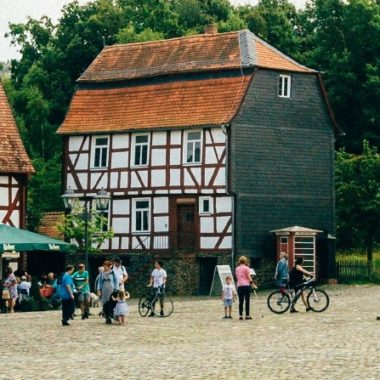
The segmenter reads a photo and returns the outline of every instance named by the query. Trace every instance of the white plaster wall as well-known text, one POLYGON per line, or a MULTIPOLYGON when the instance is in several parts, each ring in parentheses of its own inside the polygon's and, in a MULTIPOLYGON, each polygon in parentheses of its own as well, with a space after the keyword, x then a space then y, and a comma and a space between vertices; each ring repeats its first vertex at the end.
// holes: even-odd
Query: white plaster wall
POLYGON ((201 249, 214 249, 217 243, 219 238, 217 237, 201 237, 200 246, 201 244, 201 249))
POLYGON ((231 197, 217 197, 216 200, 216 208, 215 212, 218 213, 232 212, 232 206, 231 197))
POLYGON ((208 164, 216 164, 218 162, 217 158, 215 154, 215 151, 213 147, 206 147, 206 151, 205 162, 208 164))
POLYGON ((87 187, 87 179, 88 175, 85 173, 78 173, 77 176, 81 185, 83 189, 86 189, 87 187))
POLYGON ((169 230, 169 217, 165 216, 162 216, 158 217, 154 217, 154 228, 155 232, 168 232, 169 230))
POLYGON ((8 189, 6 188, 0 188, 0 206, 8 206, 9 203, 8 198, 8 189))
POLYGON ((130 213, 130 201, 128 200, 114 199, 112 202, 113 212, 114 214, 125 215, 129 215, 130 213))
POLYGON ((166 143, 166 132, 162 131, 158 131, 160 132, 153 132, 152 135, 152 145, 165 145, 166 143))
POLYGON ((181 163, 181 149, 177 148, 174 148, 170 150, 170 165, 180 165, 181 163))
POLYGON ((230 217, 222 216, 223 217, 218 216, 216 221, 217 229, 217 233, 222 233, 223 231, 230 219, 230 217))
POLYGON ((129 218, 113 217, 112 222, 112 227, 114 231, 114 233, 119 234, 128 234, 129 232, 129 218))
POLYGON ((213 217, 201 217, 200 220, 200 233, 214 233, 214 221, 213 217))
MULTIPOLYGON (((87 170, 89 166, 88 167, 89 154, 87 153, 81 153, 76 166, 76 169, 81 170, 87 170)), ((74 163, 74 161, 71 162, 74 163)))
POLYGON ((180 169, 171 169, 170 172, 170 186, 180 186, 181 173, 180 169))
POLYGON ((129 247, 129 237, 121 237, 121 248, 124 249, 128 249, 129 247))
POLYGON ((180 145, 181 143, 181 131, 171 131, 171 135, 170 142, 172 145, 180 145))
POLYGON ((152 170, 152 174, 151 183, 152 187, 162 187, 166 186, 166 171, 164 170, 152 170))
POLYGON ((169 199, 166 197, 159 197, 157 198, 153 198, 153 213, 156 214, 161 214, 168 213, 169 211, 169 199))
POLYGON ((166 150, 164 149, 153 148, 152 150, 152 154, 151 165, 154 166, 165 166, 166 164, 166 150))
POLYGON ((231 236, 227 236, 225 237, 224 237, 219 247, 219 249, 232 249, 232 240, 231 236))
POLYGON ((0 184, 8 184, 9 178, 8 176, 0 176, 0 184))
POLYGON ((128 167, 129 157, 129 153, 127 152, 113 152, 112 155, 112 160, 111 162, 112 168, 118 169, 116 168, 126 168, 128 167))
MULTIPOLYGON (((104 174, 96 187, 96 189, 102 189, 102 188, 106 189, 108 184, 108 175, 109 174, 105 173, 104 174)), ((103 173, 93 173, 92 171, 91 176, 91 185, 90 183, 91 189, 94 189, 97 182, 99 178, 103 173)))
POLYGON ((72 175, 71 174, 67 174, 67 187, 73 190, 77 190, 77 187, 74 180, 72 175))
MULTIPOLYGON (((77 151, 79 150, 82 143, 84 137, 82 136, 71 136, 69 139, 69 151, 77 151)), ((87 150, 89 147, 88 143, 89 141, 88 137, 84 143, 83 150, 87 150)))
POLYGON ((115 149, 128 149, 129 147, 129 134, 114 134, 112 138, 112 147, 115 149))

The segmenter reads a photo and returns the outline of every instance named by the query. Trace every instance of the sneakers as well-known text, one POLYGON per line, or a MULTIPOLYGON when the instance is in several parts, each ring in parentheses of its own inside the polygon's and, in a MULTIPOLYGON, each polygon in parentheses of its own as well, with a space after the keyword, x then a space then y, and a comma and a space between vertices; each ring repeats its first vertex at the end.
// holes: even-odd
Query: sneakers
POLYGON ((241 316, 240 315, 239 320, 243 320, 243 317, 241 316))
POLYGON ((230 318, 226 315, 222 318, 224 319, 228 319, 230 318))
POLYGON ((308 312, 312 310, 313 309, 309 306, 310 307, 306 307, 306 312, 308 312))
POLYGON ((70 324, 66 321, 62 320, 61 323, 62 321, 62 326, 70 326, 70 324))
POLYGON ((298 313, 298 312, 294 307, 290 309, 290 313, 298 313))
POLYGON ((154 317, 155 316, 153 312, 152 312, 147 316, 150 317, 154 317))

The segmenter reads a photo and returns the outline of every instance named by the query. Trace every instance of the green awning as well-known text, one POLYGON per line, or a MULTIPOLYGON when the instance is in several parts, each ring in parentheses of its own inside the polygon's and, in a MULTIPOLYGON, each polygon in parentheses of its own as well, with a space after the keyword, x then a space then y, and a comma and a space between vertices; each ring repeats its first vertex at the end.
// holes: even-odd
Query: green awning
POLYGON ((51 238, 45 235, 35 233, 25 230, 2 224, 0 224, 0 254, 3 252, 14 252, 12 251, 21 252, 38 251, 61 252, 75 252, 77 248, 76 245, 67 243, 63 241, 51 238))

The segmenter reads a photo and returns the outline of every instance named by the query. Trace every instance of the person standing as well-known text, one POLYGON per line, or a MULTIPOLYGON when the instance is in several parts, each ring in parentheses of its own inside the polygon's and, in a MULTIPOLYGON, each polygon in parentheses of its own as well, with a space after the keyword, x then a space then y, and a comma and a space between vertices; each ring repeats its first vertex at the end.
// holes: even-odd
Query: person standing
POLYGON ((89 318, 90 296, 89 276, 88 271, 85 270, 85 265, 81 263, 78 266, 78 270, 72 276, 76 289, 78 293, 78 299, 82 315, 82 320, 89 318))
MULTIPOLYGON (((160 309, 160 314, 162 318, 164 315, 164 307, 165 289, 167 278, 167 272, 163 268, 163 261, 158 260, 154 263, 155 268, 152 272, 148 286, 149 287, 153 286, 152 297, 154 297, 157 291, 159 291, 160 309)), ((150 317, 154 316, 154 312, 151 312, 150 317)))
POLYGON ((250 311, 250 293, 252 280, 251 275, 250 269, 248 265, 248 259, 244 256, 239 257, 239 264, 235 270, 235 274, 237 282, 237 290, 239 301, 239 320, 243 320, 243 316, 244 302, 245 304, 245 320, 251 320, 250 311))
POLYGON ((119 289, 117 297, 112 297, 113 300, 116 301, 116 305, 114 311, 114 317, 118 319, 119 324, 123 325, 125 322, 125 316, 129 314, 128 306, 126 302, 126 300, 130 298, 129 292, 125 292, 119 289))
POLYGON ((118 289, 124 291, 125 291, 125 283, 127 282, 128 278, 128 274, 125 267, 122 264, 122 262, 120 258, 116 257, 113 261, 113 271, 118 282, 118 289))
POLYGON ((101 301, 103 305, 108 301, 109 301, 114 290, 119 290, 119 284, 116 278, 115 274, 111 268, 112 263, 109 261, 105 261, 103 264, 104 271, 100 275, 99 280, 97 284, 97 293, 100 298, 101 296, 101 301))
POLYGON ((29 298, 30 291, 31 287, 31 282, 27 281, 27 278, 24 274, 21 278, 21 281, 19 285, 18 286, 19 298, 19 302, 22 302, 22 300, 25 300, 29 298))
POLYGON ((232 314, 231 316, 232 310, 232 305, 233 301, 236 296, 236 291, 234 285, 232 284, 232 280, 231 276, 227 276, 226 279, 226 284, 223 285, 222 295, 222 299, 224 304, 224 308, 225 314, 224 319, 232 319, 232 314))
POLYGON ((61 299, 62 307, 62 326, 70 326, 69 322, 68 322, 74 313, 75 309, 74 298, 74 285, 73 280, 71 276, 74 271, 74 267, 71 265, 66 265, 65 272, 62 277, 61 282, 59 286, 59 294, 61 299))
POLYGON ((18 297, 17 282, 16 276, 14 275, 13 270, 10 266, 6 270, 6 278, 3 285, 8 290, 9 294, 9 298, 6 300, 8 304, 8 311, 13 314, 15 304, 18 297))
POLYGON ((281 293, 284 294, 288 283, 289 277, 289 269, 288 264, 287 255, 285 252, 281 252, 279 261, 277 263, 275 272, 275 276, 276 284, 280 289, 281 293))

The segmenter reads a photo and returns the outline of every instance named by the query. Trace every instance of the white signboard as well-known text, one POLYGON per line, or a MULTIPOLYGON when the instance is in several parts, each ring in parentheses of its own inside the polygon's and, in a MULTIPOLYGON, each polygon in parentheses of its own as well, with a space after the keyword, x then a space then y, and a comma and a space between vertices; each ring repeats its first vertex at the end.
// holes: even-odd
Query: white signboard
POLYGON ((235 287, 234 276, 233 278, 231 267, 228 265, 217 265, 215 267, 210 292, 210 296, 214 295, 212 294, 220 295, 223 287, 226 283, 226 277, 230 276, 232 280, 232 283, 235 287), (217 272, 218 276, 215 276, 217 272))

